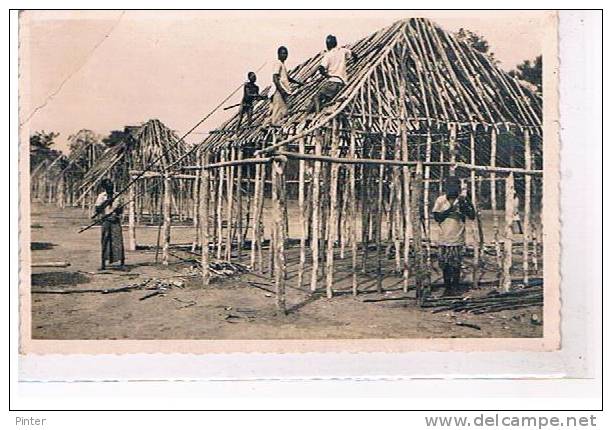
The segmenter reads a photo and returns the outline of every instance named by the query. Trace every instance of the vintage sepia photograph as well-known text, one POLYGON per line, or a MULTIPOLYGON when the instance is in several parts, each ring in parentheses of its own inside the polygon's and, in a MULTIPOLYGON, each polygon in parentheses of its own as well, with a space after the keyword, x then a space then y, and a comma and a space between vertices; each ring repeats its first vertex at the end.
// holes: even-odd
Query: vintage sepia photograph
POLYGON ((559 347, 559 186, 557 13, 553 11, 39 11, 19 12, 20 235, 20 343, 22 352, 172 352, 442 350, 553 350, 559 347))

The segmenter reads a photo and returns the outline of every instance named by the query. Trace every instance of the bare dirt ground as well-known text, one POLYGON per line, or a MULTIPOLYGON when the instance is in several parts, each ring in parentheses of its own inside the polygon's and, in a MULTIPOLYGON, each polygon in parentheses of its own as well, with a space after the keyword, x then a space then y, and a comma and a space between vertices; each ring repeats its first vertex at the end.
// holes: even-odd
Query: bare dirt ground
MULTIPOLYGON (((216 282, 207 288, 202 288, 200 276, 186 276, 191 265, 186 259, 198 257, 176 249, 170 265, 155 264, 155 248, 126 253, 127 268, 123 271, 112 268, 99 272, 99 227, 77 235, 78 228, 89 223, 86 215, 78 208, 59 209, 53 206, 32 203, 32 262, 67 261, 72 264, 67 268, 33 268, 32 273, 32 289, 95 289, 114 288, 151 278, 183 279, 186 287, 169 289, 166 295, 139 300, 148 293, 142 290, 114 293, 32 294, 32 338, 37 339, 315 339, 361 338, 542 337, 542 326, 532 324, 531 317, 535 313, 541 322, 542 310, 539 306, 479 315, 448 312, 436 313, 417 307, 413 299, 364 303, 365 298, 406 296, 401 290, 400 276, 385 279, 385 294, 376 293, 375 279, 360 274, 360 290, 364 292, 356 297, 350 295, 350 256, 338 263, 339 269, 335 279, 335 288, 341 291, 331 300, 320 294, 310 295, 306 287, 298 288, 296 284, 296 251, 289 255, 289 270, 287 284, 288 316, 276 312, 274 295, 264 289, 274 290, 271 280, 250 274, 242 275, 216 282), (478 325, 481 329, 456 325, 457 321, 478 325), (259 281, 259 289, 248 281, 259 281)), ((157 227, 138 227, 137 236, 139 245, 156 245, 157 227)), ((172 244, 189 243, 193 240, 193 228, 179 227, 172 230, 172 244)), ((474 296, 487 294, 491 286, 466 293, 474 296)), ((386 271, 392 270, 393 261, 389 260, 386 271)), ((436 282, 440 275, 435 273, 432 278, 436 282)), ((407 296, 415 297, 412 290, 407 296)))

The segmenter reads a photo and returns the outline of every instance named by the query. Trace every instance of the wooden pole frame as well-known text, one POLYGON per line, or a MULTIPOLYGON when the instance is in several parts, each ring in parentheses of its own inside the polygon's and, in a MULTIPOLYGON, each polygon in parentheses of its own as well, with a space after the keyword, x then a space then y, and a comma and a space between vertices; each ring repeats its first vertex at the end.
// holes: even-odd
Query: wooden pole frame
MULTIPOLYGON (((522 264, 523 274, 523 281, 524 285, 528 285, 530 272, 529 247, 531 228, 531 177, 528 175, 524 175, 524 190, 523 243, 523 260, 522 264)), ((525 129, 523 133, 524 137, 524 149, 525 167, 527 170, 531 169, 532 160, 530 138, 530 134, 528 129, 525 129)))
POLYGON ((277 309, 284 314, 286 313, 285 283, 286 277, 285 246, 285 235, 284 216, 286 209, 284 194, 282 190, 284 177, 284 167, 287 161, 281 157, 275 157, 271 165, 273 172, 272 176, 273 180, 272 185, 272 196, 274 219, 274 253, 275 257, 274 272, 274 276, 276 288, 276 299, 277 309))
POLYGON ((172 184, 170 176, 164 175, 163 215, 163 237, 162 260, 162 265, 169 265, 169 252, 171 237, 171 190, 172 184))
MULTIPOLYGON (((301 232, 300 237, 300 253, 297 280, 297 284, 298 288, 301 288, 303 284, 304 272, 306 261, 306 239, 308 228, 306 221, 305 206, 305 175, 306 161, 301 159, 299 162, 298 185, 298 200, 299 220, 301 232)), ((299 151, 301 154, 305 153, 305 138, 299 139, 299 151)))
MULTIPOLYGON (((203 287, 208 287, 210 280, 209 253, 209 223, 210 189, 210 170, 203 170, 202 173, 199 192, 200 198, 199 202, 200 206, 200 222, 199 222, 201 230, 200 234, 201 242, 201 254, 202 276, 202 283, 203 287)), ((206 163, 209 157, 209 153, 204 153, 203 157, 203 162, 206 163)))
MULTIPOLYGON (((332 298, 333 294, 334 255, 334 249, 337 233, 337 219, 338 215, 337 200, 339 164, 332 164, 329 178, 330 197, 327 242, 326 275, 326 294, 328 298, 332 298)), ((331 151, 331 155, 335 157, 338 156, 339 148, 338 123, 337 120, 332 121, 331 151)))
MULTIPOLYGON (((311 292, 315 292, 317 288, 319 265, 319 253, 320 231, 319 211, 320 207, 319 203, 320 195, 320 185, 321 165, 321 161, 315 161, 313 170, 312 199, 312 217, 311 221, 312 229, 312 236, 310 240, 311 246, 312 264, 310 288, 311 292)), ((322 147, 321 136, 317 134, 314 138, 315 140, 315 155, 320 156, 322 151, 322 147)))
POLYGON ((132 251, 136 251, 137 246, 136 237, 136 230, 135 207, 135 188, 136 184, 134 184, 129 188, 128 193, 129 202, 128 209, 128 250, 132 251))
POLYGON ((513 256, 513 236, 512 225, 513 219, 514 197, 515 188, 514 181, 514 175, 512 173, 506 177, 505 185, 505 219, 503 263, 503 267, 501 287, 506 292, 510 290, 511 286, 511 271, 513 256))

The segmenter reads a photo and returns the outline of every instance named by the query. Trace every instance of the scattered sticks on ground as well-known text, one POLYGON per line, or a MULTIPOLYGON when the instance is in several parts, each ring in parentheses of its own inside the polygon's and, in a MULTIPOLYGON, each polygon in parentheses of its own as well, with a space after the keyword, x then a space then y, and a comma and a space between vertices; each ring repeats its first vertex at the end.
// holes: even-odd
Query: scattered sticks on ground
MULTIPOLYGON (((107 294, 137 290, 144 290, 151 291, 138 299, 142 301, 157 296, 164 295, 169 290, 173 288, 183 288, 185 283, 181 277, 169 277, 165 278, 148 278, 129 284, 114 288, 96 289, 32 289, 31 294, 71 294, 94 293, 107 294)), ((241 264, 221 261, 219 262, 212 262, 210 269, 215 278, 226 278, 249 272, 249 267, 241 264)), ((201 270, 195 265, 187 269, 191 273, 186 273, 184 277, 190 276, 194 274, 200 274, 201 270)))
POLYGON ((416 300, 416 297, 401 296, 399 297, 392 297, 372 298, 367 298, 362 300, 363 303, 379 302, 388 301, 410 300, 416 300))
POLYGON ((477 330, 481 330, 481 327, 475 324, 464 322, 458 321, 454 324, 458 326, 468 327, 477 330))
POLYGON ((477 298, 454 298, 449 297, 431 298, 427 299, 423 302, 422 307, 427 308, 434 308, 431 313, 437 313, 445 311, 464 312, 474 314, 479 314, 509 310, 518 309, 531 306, 543 306, 543 288, 539 286, 510 291, 511 292, 501 293, 494 291, 483 297, 477 298))

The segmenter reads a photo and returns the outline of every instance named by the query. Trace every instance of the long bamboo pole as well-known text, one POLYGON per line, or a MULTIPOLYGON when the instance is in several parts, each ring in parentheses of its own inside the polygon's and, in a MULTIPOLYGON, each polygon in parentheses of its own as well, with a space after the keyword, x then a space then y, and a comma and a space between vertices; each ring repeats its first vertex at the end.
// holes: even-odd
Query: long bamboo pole
MULTIPOLYGON (((277 154, 294 159, 303 159, 309 161, 322 161, 331 163, 350 164, 381 165, 392 166, 396 166, 400 167, 405 165, 413 167, 417 165, 417 161, 400 161, 392 159, 383 160, 379 159, 357 158, 355 159, 308 154, 299 154, 295 152, 278 151, 277 154)), ((454 163, 450 162, 446 162, 432 161, 428 163, 420 161, 421 166, 429 165, 430 166, 452 166, 453 164, 458 168, 486 172, 509 173, 513 173, 536 176, 540 176, 544 173, 542 170, 506 167, 497 167, 474 165, 469 163, 459 162, 454 163)))

